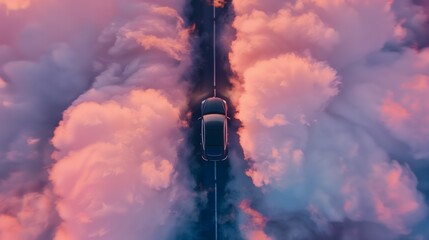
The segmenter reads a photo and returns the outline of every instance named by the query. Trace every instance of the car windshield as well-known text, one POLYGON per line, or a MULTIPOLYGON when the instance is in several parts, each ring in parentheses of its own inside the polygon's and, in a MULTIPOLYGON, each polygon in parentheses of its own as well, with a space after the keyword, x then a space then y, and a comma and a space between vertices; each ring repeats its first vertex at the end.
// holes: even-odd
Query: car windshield
POLYGON ((224 141, 223 131, 224 133, 223 126, 223 122, 212 122, 206 124, 205 133, 205 142, 206 146, 222 146, 224 145, 223 141, 224 141))
POLYGON ((213 99, 206 101, 206 105, 203 114, 225 114, 225 110, 223 106, 223 102, 220 100, 211 100, 213 99))

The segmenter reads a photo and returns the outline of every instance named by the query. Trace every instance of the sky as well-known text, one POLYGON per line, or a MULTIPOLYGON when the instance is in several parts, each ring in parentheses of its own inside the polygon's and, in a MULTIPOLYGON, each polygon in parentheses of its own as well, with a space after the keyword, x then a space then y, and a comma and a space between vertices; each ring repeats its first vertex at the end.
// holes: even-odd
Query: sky
MULTIPOLYGON (((217 50, 226 56, 218 68, 228 86, 219 87, 231 106, 230 134, 238 137, 236 142, 231 140, 226 194, 222 194, 221 204, 232 204, 234 214, 220 216, 238 224, 235 239, 263 240, 290 239, 376 240, 380 239, 417 240, 429 239, 428 197, 429 191, 429 3, 423 0, 234 0, 214 2, 220 11, 217 50)), ((193 232, 203 204, 208 202, 208 191, 196 191, 200 184, 185 159, 190 157, 200 145, 188 140, 193 124, 189 114, 197 112, 189 105, 202 95, 191 75, 208 65, 205 59, 212 59, 211 51, 203 51, 200 44, 208 42, 211 31, 191 17, 200 12, 194 0, 91 0, 0 0, 0 239, 20 240, 151 239, 177 239, 185 234, 190 239, 200 239, 193 232)), ((210 16, 199 20, 210 21, 210 16)))

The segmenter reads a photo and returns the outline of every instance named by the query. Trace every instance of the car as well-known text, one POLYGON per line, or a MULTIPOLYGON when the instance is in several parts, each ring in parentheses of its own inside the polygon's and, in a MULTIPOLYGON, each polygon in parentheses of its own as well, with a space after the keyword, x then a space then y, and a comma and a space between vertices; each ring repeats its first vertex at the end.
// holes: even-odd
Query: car
POLYGON ((222 161, 227 159, 228 155, 228 126, 227 105, 226 101, 221 98, 217 97, 211 97, 202 101, 201 106, 202 117, 201 118, 201 144, 202 158, 206 161, 222 161))

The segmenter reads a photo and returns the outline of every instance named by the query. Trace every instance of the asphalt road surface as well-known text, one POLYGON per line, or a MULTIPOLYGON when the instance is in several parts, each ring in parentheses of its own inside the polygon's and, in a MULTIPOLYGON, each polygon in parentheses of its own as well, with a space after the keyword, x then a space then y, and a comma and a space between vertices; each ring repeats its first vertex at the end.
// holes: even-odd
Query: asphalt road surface
POLYGON ((197 119, 201 116, 200 105, 202 100, 213 95, 213 79, 214 73, 213 66, 216 66, 217 96, 227 100, 229 108, 228 114, 231 118, 229 125, 230 151, 238 141, 237 132, 239 123, 233 118, 235 110, 225 93, 232 86, 229 80, 231 72, 228 60, 228 49, 219 44, 219 37, 226 27, 230 26, 232 19, 231 3, 229 0, 224 8, 216 8, 216 15, 216 60, 214 60, 213 49, 213 8, 206 0, 191 0, 192 9, 188 10, 188 25, 195 25, 194 36, 197 42, 193 50, 193 71, 190 77, 191 84, 189 110, 192 114, 187 131, 188 139, 188 145, 192 146, 192 153, 180 160, 187 161, 189 169, 197 184, 194 190, 198 196, 194 199, 199 210, 197 218, 193 223, 192 233, 182 236, 178 236, 178 239, 202 239, 206 240, 225 239, 241 239, 237 223, 237 211, 232 203, 228 199, 231 194, 227 188, 227 184, 231 180, 230 171, 230 159, 217 163, 216 170, 216 177, 217 191, 215 191, 215 167, 213 162, 202 161, 200 147, 200 136, 201 122, 197 119), (215 213, 216 205, 217 198, 217 216, 215 213))

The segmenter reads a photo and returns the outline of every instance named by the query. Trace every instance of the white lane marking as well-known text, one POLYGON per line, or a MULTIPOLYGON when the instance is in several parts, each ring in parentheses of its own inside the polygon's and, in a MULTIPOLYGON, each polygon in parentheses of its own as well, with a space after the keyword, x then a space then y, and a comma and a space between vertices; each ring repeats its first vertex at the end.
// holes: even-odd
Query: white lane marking
MULTIPOLYGON (((214 97, 216 97, 216 46, 216 11, 214 0, 213 3, 213 83, 214 97)), ((215 202, 215 240, 219 239, 218 238, 218 221, 217 200, 217 163, 218 162, 214 161, 214 182, 215 202)))
POLYGON ((215 160, 214 165, 214 177, 215 193, 215 240, 217 240, 218 230, 218 220, 217 203, 217 163, 215 160))
POLYGON ((215 50, 216 44, 216 17, 215 4, 213 1, 213 77, 214 97, 216 97, 216 54, 215 50))

